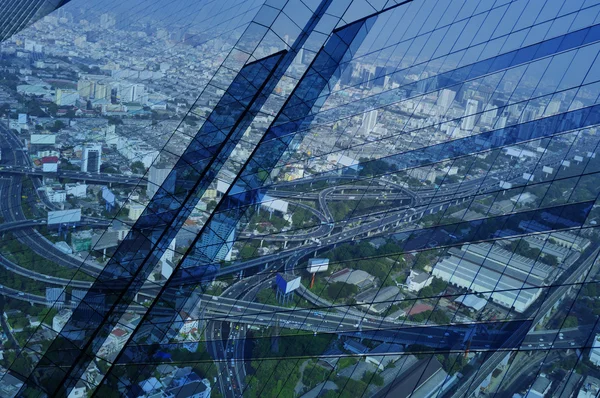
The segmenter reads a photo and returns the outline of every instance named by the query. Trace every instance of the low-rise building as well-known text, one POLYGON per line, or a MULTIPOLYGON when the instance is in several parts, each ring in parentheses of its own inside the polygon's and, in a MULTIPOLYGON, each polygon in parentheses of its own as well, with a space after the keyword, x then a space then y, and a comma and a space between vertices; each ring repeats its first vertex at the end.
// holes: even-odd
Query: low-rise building
POLYGON ((386 366, 392 363, 397 361, 402 355, 403 349, 401 345, 397 344, 383 343, 371 350, 365 359, 367 363, 372 363, 381 370, 384 370, 386 366))
POLYGON ((358 341, 351 339, 349 339, 344 342, 344 349, 353 353, 357 355, 361 355, 365 354, 370 350, 365 346, 358 341))
POLYGON ((85 198, 87 195, 87 184, 75 183, 67 183, 66 185, 65 183, 65 188, 67 195, 72 195, 77 198, 85 198))
POLYGON ((412 292, 418 292, 425 287, 431 285, 433 278, 431 275, 425 272, 416 270, 411 270, 406 282, 408 290, 412 292))
POLYGON ((536 379, 525 396, 525 398, 544 398, 548 393, 552 384, 551 380, 547 378, 545 374, 540 374, 536 379))
POLYGON ((367 287, 373 283, 375 279, 375 277, 364 271, 360 270, 353 270, 346 268, 333 274, 327 278, 329 283, 341 282, 355 285, 361 288, 367 287))
POLYGON ((594 339, 592 347, 590 350, 589 359, 594 365, 600 367, 600 334, 597 334, 594 339))
POLYGON ((600 393, 600 380, 592 376, 587 376, 584 381, 582 386, 577 394, 577 398, 597 398, 600 393))
POLYGON ((384 288, 374 287, 356 295, 355 298, 357 304, 363 306, 367 311, 371 311, 379 314, 383 312, 396 302, 404 299, 404 295, 401 294, 399 288, 395 286, 389 286, 384 288))

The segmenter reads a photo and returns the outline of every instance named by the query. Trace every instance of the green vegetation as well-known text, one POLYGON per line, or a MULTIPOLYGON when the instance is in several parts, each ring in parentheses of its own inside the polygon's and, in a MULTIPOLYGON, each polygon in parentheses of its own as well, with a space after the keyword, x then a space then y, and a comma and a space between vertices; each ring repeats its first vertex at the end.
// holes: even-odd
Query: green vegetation
POLYGON ((334 377, 333 380, 340 389, 336 391, 332 390, 328 391, 320 397, 327 398, 351 398, 365 396, 370 395, 365 393, 369 386, 369 385, 361 380, 354 380, 349 378, 341 377, 334 377))
POLYGON ((257 250, 260 245, 260 242, 256 241, 246 241, 245 243, 244 241, 244 246, 239 250, 239 254, 240 258, 244 260, 253 258, 258 256, 258 254, 257 250))
POLYGON ((56 120, 53 125, 48 128, 50 132, 57 132, 67 126, 61 121, 59 120, 56 120))
POLYGON ((388 163, 383 160, 371 160, 367 158, 359 158, 360 168, 359 176, 375 176, 389 173, 397 170, 396 166, 388 163))
POLYGON ((447 283, 440 278, 434 277, 430 286, 427 286, 420 291, 419 294, 420 297, 432 297, 437 295, 444 291, 447 287, 447 283))
POLYGON ((329 202, 328 206, 335 221, 341 221, 349 218, 349 216, 356 216, 364 214, 368 212, 372 212, 377 208, 380 203, 379 201, 371 199, 362 199, 358 201, 341 201, 329 202))
POLYGON ((372 372, 366 371, 363 375, 361 379, 365 384, 370 385, 368 384, 373 384, 377 386, 383 386, 384 382, 384 379, 380 374, 372 372))
POLYGON ((275 213, 270 213, 266 211, 259 212, 255 212, 250 221, 248 228, 251 230, 255 229, 260 232, 265 232, 269 226, 273 226, 276 230, 281 231, 285 227, 289 226, 289 222, 285 220, 280 216, 275 213))
MULTIPOLYGON (((294 389, 297 383, 301 378, 300 368, 305 361, 307 357, 315 357, 322 354, 336 337, 332 334, 305 335, 301 331, 296 331, 297 335, 278 339, 278 350, 274 351, 270 337, 271 329, 261 338, 255 339, 256 344, 253 350, 253 359, 251 364, 254 374, 248 376, 249 387, 246 392, 248 397, 254 398, 289 397, 295 396, 294 389), (299 359, 280 359, 287 357, 299 357, 299 359)), ((319 371, 312 372, 308 365, 302 376, 302 382, 310 386, 322 381, 321 377, 326 373, 319 371)))
POLYGON ((413 315, 409 317, 410 320, 416 322, 422 322, 427 321, 442 325, 449 324, 450 320, 446 312, 440 309, 432 310, 434 311, 429 310, 413 315))
POLYGON ((354 365, 359 362, 359 358, 358 357, 348 356, 349 357, 344 357, 340 358, 337 364, 337 370, 339 371, 343 369, 354 365))
MULTIPOLYGON (((332 273, 335 269, 350 268, 363 270, 378 278, 382 281, 386 281, 391 272, 398 272, 404 270, 405 266, 404 260, 401 256, 402 252, 402 248, 397 244, 389 242, 377 248, 368 243, 363 241, 358 244, 345 244, 341 245, 327 253, 326 257, 330 259, 330 265, 329 272, 332 273), (394 257, 389 259, 386 257, 394 257)), ((390 279, 389 282, 393 283, 390 279)))
POLYGON ((274 288, 268 287, 263 289, 258 292, 256 297, 256 301, 263 304, 278 306, 281 306, 289 308, 294 308, 298 307, 305 308, 309 308, 311 307, 310 303, 300 297, 296 295, 293 296, 292 301, 285 305, 282 305, 276 298, 276 293, 274 288))
POLYGON ((341 282, 335 282, 327 285, 327 295, 331 298, 337 298, 338 300, 342 299, 346 299, 355 295, 359 291, 358 287, 354 285, 341 282))
POLYGON ((510 252, 511 251, 516 254, 532 259, 537 260, 541 254, 541 250, 536 248, 532 248, 526 241, 522 239, 511 241, 507 248, 510 252))
POLYGON ((144 174, 146 171, 146 167, 145 167, 143 162, 139 161, 134 161, 130 166, 132 173, 137 174, 144 174))
POLYGON ((88 281, 94 281, 92 277, 73 269, 62 267, 39 255, 34 252, 26 246, 20 243, 11 233, 7 233, 0 242, 0 250, 7 259, 22 267, 43 275, 47 275, 67 279, 73 279, 88 281))
POLYGON ((316 225, 317 218, 313 213, 306 209, 301 207, 296 207, 293 212, 292 218, 292 222, 295 227, 304 227, 314 225, 316 225))
POLYGON ((562 326, 562 328, 574 328, 578 326, 578 320, 576 316, 567 316, 562 326))
POLYGON ((453 354, 445 353, 443 354, 437 354, 436 357, 441 364, 444 370, 451 375, 461 371, 467 366, 467 361, 465 357, 462 353, 458 354, 453 354))

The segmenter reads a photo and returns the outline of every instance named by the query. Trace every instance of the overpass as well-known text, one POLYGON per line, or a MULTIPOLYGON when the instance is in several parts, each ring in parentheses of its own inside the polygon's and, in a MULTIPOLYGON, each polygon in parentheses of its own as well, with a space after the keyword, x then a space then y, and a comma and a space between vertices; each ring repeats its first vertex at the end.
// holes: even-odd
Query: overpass
POLYGON ((40 169, 32 167, 20 166, 0 166, 0 175, 25 175, 35 177, 46 177, 56 179, 67 179, 88 182, 88 183, 107 184, 136 185, 142 184, 146 185, 147 181, 144 176, 136 175, 127 176, 123 175, 107 173, 91 173, 68 170, 59 170, 56 172, 44 172, 40 169))

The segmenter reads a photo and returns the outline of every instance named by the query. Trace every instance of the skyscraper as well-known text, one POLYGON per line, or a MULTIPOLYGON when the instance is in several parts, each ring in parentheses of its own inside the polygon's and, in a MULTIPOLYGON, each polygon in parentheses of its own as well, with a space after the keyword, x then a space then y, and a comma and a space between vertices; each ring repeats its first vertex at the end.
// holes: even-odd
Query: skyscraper
POLYGON ((158 189, 163 183, 166 179, 171 171, 171 169, 163 166, 152 165, 149 169, 149 173, 146 192, 148 197, 151 198, 155 195, 158 189))
POLYGON ((102 146, 95 144, 89 144, 84 146, 82 151, 81 172, 100 173, 102 150, 102 146))
POLYGON ((475 125, 476 120, 478 119, 478 115, 476 114, 478 110, 479 103, 477 100, 469 99, 467 102, 464 115, 461 124, 461 129, 465 131, 472 131, 475 125))
POLYGON ((360 129, 361 134, 369 134, 375 127, 377 123, 378 110, 372 110, 368 112, 367 112, 362 115, 362 123, 360 129))
POLYGON ((456 92, 452 90, 448 89, 444 89, 440 91, 440 94, 437 100, 437 105, 441 107, 441 112, 444 113, 448 111, 448 110, 451 106, 455 98, 456 94, 456 92))

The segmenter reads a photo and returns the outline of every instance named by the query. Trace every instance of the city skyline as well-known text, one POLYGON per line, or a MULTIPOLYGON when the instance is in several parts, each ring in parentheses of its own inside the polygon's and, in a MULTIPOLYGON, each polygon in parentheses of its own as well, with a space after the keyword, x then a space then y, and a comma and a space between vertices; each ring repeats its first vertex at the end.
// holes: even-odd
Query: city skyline
POLYGON ((0 49, 0 302, 0 396, 279 397, 596 397, 600 391, 598 182, 600 5, 593 1, 502 0, 486 2, 423 0, 404 1, 330 0, 300 1, 176 0, 170 5, 151 1, 105 2, 73 0, 56 4, 42 1, 6 18, 0 49))

